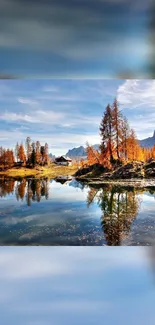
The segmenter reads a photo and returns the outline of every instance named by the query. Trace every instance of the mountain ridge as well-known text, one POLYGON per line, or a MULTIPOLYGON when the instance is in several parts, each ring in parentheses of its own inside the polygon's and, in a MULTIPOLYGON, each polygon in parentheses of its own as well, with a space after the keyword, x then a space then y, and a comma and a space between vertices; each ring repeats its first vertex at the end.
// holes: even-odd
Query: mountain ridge
MULTIPOLYGON (((86 147, 82 146, 72 148, 71 150, 70 148, 64 156, 68 156, 68 157, 76 159, 80 159, 83 158, 83 159, 87 157, 86 151, 86 147)), ((155 129, 152 137, 145 138, 141 140, 138 140, 141 147, 146 147, 150 148, 154 146, 152 145, 155 145, 155 129)), ((99 150, 99 144, 92 145, 95 150, 99 150)), ((55 157, 56 156, 51 153, 50 152, 50 157, 54 159, 55 157)))
MULTIPOLYGON (((86 150, 87 149, 83 146, 78 146, 80 147, 76 147, 72 149, 69 149, 67 153, 64 155, 67 156, 76 158, 81 157, 87 157, 86 150)), ((96 150, 100 149, 99 148, 99 144, 95 144, 94 146, 93 144, 93 148, 96 150)))
POLYGON ((140 140, 139 141, 141 147, 146 147, 150 148, 153 147, 154 143, 155 145, 155 131, 154 129, 153 135, 154 136, 150 137, 140 140))

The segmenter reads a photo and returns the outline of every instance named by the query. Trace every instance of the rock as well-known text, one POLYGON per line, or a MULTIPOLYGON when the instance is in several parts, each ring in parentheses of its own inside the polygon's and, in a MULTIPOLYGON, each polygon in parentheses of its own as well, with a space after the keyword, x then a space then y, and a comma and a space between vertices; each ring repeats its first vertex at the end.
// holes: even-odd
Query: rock
POLYGON ((145 177, 155 177, 155 161, 150 161, 152 162, 148 163, 144 166, 145 172, 145 177))
POLYGON ((74 176, 76 177, 79 176, 85 175, 91 172, 92 172, 96 173, 94 172, 102 173, 106 170, 105 169, 102 165, 98 164, 93 164, 95 165, 91 165, 87 167, 82 168, 77 171, 74 176))
POLYGON ((87 179, 88 175, 87 174, 91 172, 92 173, 88 176, 92 178, 93 179, 95 179, 95 177, 99 177, 101 180, 106 179, 112 180, 117 179, 137 179, 150 178, 154 178, 155 176, 155 161, 152 161, 146 164, 144 162, 140 161, 136 162, 133 162, 116 168, 116 166, 114 171, 111 171, 103 167, 102 165, 98 164, 93 165, 83 168, 82 168, 76 172, 75 177, 85 176, 87 179))
POLYGON ((135 162, 133 163, 129 163, 119 168, 112 173, 111 178, 114 179, 125 179, 138 178, 142 178, 144 177, 144 173, 143 166, 144 168, 144 163, 140 162, 135 162))

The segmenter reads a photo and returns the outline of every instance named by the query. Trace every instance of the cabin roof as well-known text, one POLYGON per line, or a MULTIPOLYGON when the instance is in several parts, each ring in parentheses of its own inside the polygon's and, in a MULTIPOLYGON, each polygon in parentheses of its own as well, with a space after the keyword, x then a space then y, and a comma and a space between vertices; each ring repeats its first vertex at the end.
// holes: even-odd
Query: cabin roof
POLYGON ((62 156, 64 155, 58 157, 54 160, 59 161, 63 160, 66 161, 72 161, 72 159, 66 156, 62 156))

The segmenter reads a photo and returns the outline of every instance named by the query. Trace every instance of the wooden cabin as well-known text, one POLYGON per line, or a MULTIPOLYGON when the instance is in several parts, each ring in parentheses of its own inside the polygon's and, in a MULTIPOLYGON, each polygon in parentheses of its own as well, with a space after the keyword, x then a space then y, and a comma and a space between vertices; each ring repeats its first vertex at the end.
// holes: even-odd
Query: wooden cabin
POLYGON ((71 159, 68 157, 64 156, 60 156, 60 157, 55 158, 55 163, 58 165, 71 166, 72 164, 72 159, 71 159))

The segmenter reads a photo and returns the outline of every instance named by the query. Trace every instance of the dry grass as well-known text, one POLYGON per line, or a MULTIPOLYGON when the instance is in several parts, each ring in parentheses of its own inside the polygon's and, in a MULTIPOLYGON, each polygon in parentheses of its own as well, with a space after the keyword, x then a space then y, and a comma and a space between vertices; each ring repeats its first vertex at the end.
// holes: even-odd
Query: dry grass
POLYGON ((33 169, 21 167, 22 168, 12 168, 5 171, 0 172, 0 176, 13 177, 26 177, 30 176, 41 177, 47 176, 48 177, 54 178, 58 176, 72 176, 77 170, 77 166, 58 166, 54 164, 52 164, 48 167, 43 167, 33 168, 33 169))

